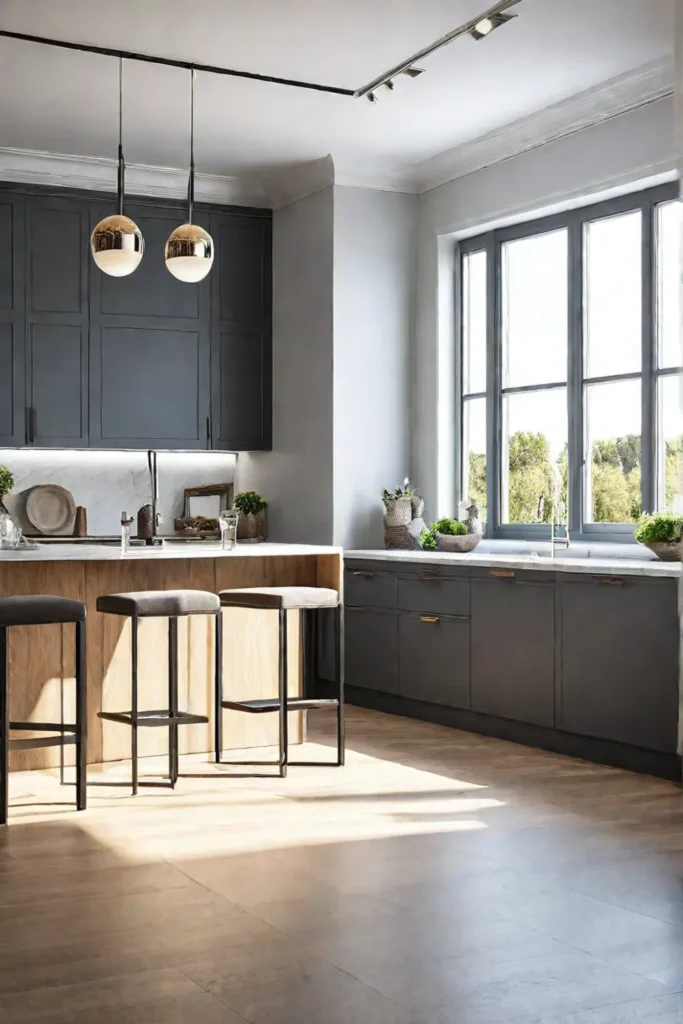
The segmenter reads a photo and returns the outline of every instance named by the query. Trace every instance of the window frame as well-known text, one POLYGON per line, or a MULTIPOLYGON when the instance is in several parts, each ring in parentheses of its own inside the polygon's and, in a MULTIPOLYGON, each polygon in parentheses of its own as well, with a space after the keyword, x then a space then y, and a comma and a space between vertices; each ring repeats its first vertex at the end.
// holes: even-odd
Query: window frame
POLYGON ((548 216, 498 229, 457 241, 455 254, 456 320, 456 466, 456 505, 467 496, 462 493, 463 474, 464 404, 468 398, 486 398, 486 453, 488 518, 485 535, 490 538, 539 540, 551 538, 549 524, 502 524, 502 410, 504 393, 540 391, 559 386, 567 388, 569 517, 569 535, 582 540, 633 541, 633 524, 590 523, 584 518, 585 456, 585 387, 593 382, 641 379, 642 438, 641 443, 641 498, 643 512, 656 508, 658 383, 661 376, 683 374, 683 366, 659 369, 657 347, 658 298, 657 281, 657 207, 680 198, 678 184, 674 182, 548 216), (566 383, 533 385, 502 389, 502 247, 505 243, 561 229, 568 230, 568 362, 566 383), (593 221, 639 210, 642 216, 642 307, 641 328, 642 362, 640 371, 595 378, 584 376, 584 310, 585 226, 593 221), (464 366, 463 269, 465 257, 478 251, 486 251, 486 391, 465 395, 462 386, 464 366))

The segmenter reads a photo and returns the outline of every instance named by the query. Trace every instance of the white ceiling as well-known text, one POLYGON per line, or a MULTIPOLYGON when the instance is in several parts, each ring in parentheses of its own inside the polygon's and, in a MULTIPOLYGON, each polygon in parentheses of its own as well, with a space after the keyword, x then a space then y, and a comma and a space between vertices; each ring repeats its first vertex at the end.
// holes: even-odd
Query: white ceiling
MULTIPOLYGON (((465 36, 423 62, 428 72, 415 81, 401 80, 392 95, 385 92, 379 104, 236 79, 199 75, 196 89, 196 155, 198 171, 224 175, 274 168, 332 153, 336 159, 397 167, 418 163, 604 81, 651 62, 672 58, 674 0, 521 0, 517 19, 479 43, 465 36)), ((190 0, 0 0, 0 28, 355 88, 487 7, 484 0, 190 0)), ((93 156, 116 156, 117 66, 113 59, 0 39, 0 146, 93 156)), ((125 152, 129 162, 182 168, 187 162, 188 73, 179 70, 129 62, 125 72, 125 152)))

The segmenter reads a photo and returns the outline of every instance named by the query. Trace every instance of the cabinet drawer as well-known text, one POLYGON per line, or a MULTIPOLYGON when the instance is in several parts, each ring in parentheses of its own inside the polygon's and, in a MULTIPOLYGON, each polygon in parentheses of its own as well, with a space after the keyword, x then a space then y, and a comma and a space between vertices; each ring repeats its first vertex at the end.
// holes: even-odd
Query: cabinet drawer
POLYGON ((399 614, 399 686, 401 696, 453 708, 468 709, 470 705, 470 623, 468 618, 450 618, 446 616, 407 614, 399 614))
POLYGON ((401 577, 398 581, 398 606, 400 610, 460 616, 470 616, 470 584, 468 580, 447 579, 428 574, 418 577, 401 577))
POLYGON ((345 605, 358 607, 396 609, 397 579, 392 575, 378 573, 371 570, 358 570, 348 569, 345 573, 345 605))

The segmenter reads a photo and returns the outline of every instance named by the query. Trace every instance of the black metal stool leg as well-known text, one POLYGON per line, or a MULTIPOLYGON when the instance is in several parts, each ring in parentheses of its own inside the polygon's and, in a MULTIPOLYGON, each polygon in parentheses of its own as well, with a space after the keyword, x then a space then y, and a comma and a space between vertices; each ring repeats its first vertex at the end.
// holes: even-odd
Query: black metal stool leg
POLYGON ((281 608, 278 613, 279 619, 279 700, 280 705, 279 712, 279 727, 280 777, 284 778, 287 774, 288 752, 288 670, 287 631, 287 611, 281 608))
POLYGON ((0 825, 6 825, 8 816, 9 734, 8 681, 9 671, 9 658, 8 627, 0 627, 0 825))
POLYGON ((343 608, 341 603, 334 612, 335 656, 335 675, 338 685, 337 730, 337 766, 342 767, 345 761, 345 719, 344 696, 344 631, 343 608))
POLYGON ((214 678, 215 690, 214 712, 215 716, 215 762, 220 764, 223 747, 223 709, 222 705, 223 697, 222 672, 223 626, 223 619, 220 610, 215 617, 215 674, 214 678))
POLYGON ((75 654, 76 662, 75 668, 76 686, 76 771, 77 810, 86 810, 87 794, 87 698, 85 621, 78 621, 75 627, 76 650, 75 654))
POLYGON ((168 699, 169 707, 169 775, 171 786, 175 787, 179 773, 178 733, 178 617, 170 617, 168 623, 169 658, 168 671, 169 695, 168 699))
POLYGON ((132 771, 132 792, 135 796, 138 791, 138 620, 137 616, 132 616, 131 621, 131 653, 132 657, 131 674, 132 688, 131 711, 131 749, 132 771))

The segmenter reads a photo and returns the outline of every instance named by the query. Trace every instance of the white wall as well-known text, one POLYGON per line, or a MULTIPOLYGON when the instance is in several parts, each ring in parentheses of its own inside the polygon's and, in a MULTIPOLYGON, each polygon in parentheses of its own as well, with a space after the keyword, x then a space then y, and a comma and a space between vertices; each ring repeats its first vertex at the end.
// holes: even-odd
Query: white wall
POLYGON ((484 228, 598 198, 665 177, 673 177, 676 167, 674 104, 670 96, 446 184, 420 196, 415 342, 413 352, 413 425, 412 476, 421 483, 430 516, 453 514, 454 479, 453 388, 453 268, 454 234, 473 234, 484 228))
POLYGON ((416 262, 416 230, 417 196, 341 186, 335 186, 334 230, 334 542, 350 548, 383 547, 382 507, 379 495, 383 487, 393 488, 408 474, 410 458, 410 351, 413 321, 413 299, 416 262))
POLYGON ((273 224, 273 452, 240 456, 237 478, 238 489, 258 489, 269 501, 269 536, 272 541, 330 543, 333 532, 333 390, 332 379, 333 351, 333 225, 334 190, 331 186, 275 213, 273 224))

